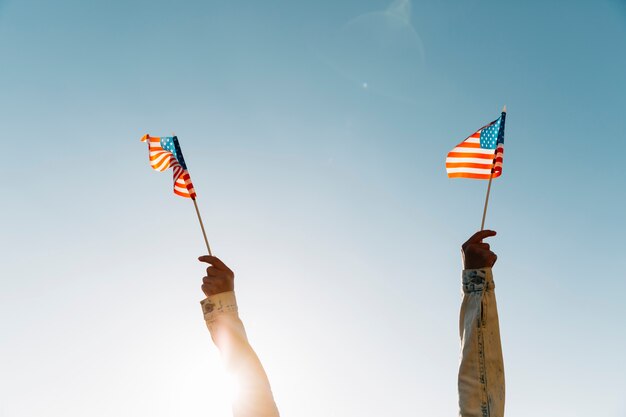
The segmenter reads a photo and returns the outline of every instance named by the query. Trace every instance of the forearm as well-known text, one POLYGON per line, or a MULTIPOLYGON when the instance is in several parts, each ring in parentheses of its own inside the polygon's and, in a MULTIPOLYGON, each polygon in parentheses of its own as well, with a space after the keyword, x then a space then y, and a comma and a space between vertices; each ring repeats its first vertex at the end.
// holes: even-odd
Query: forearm
POLYGON ((503 361, 500 336, 498 315, 491 268, 463 270, 463 298, 460 315, 461 358, 458 381, 460 417, 502 417, 504 413, 505 387, 503 361))
POLYGON ((236 383, 236 393, 233 403, 233 417, 275 417, 279 415, 271 390, 268 378, 256 354, 250 345, 243 324, 238 315, 238 310, 234 292, 226 292, 209 297, 201 302, 206 323, 214 343, 219 349, 227 370, 233 377, 236 383))

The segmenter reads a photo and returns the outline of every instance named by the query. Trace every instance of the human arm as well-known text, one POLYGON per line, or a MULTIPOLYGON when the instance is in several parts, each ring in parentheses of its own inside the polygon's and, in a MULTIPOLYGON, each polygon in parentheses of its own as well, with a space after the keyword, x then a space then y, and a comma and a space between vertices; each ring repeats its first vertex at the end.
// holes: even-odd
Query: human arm
POLYGON ((238 314, 238 308, 234 291, 234 273, 218 258, 211 256, 202 256, 198 259, 209 264, 203 282, 202 289, 207 298, 201 302, 205 320, 213 341, 218 348, 224 361, 226 370, 234 377, 236 385, 236 394, 233 400, 233 417, 278 417, 279 413, 274 401, 269 381, 260 361, 249 343, 243 324, 238 314))
POLYGON ((504 413, 505 392, 504 369, 498 317, 492 270, 497 258, 488 244, 481 241, 488 237, 495 236, 495 231, 485 230, 475 233, 462 247, 462 252, 464 268, 462 277, 463 293, 460 315, 461 358, 458 379, 459 401, 459 417, 502 417, 504 413))

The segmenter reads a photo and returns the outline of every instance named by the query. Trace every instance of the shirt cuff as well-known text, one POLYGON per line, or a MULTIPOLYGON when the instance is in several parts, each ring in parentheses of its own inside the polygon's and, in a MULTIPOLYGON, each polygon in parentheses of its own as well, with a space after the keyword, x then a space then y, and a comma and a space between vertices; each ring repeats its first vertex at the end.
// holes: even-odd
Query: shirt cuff
POLYGON ((216 294, 208 297, 200 302, 204 316, 204 318, 207 324, 212 324, 216 319, 220 315, 228 313, 238 313, 238 308, 234 291, 229 291, 216 294))
POLYGON ((495 286, 493 279, 492 269, 488 266, 487 268, 473 269, 464 269, 462 275, 462 281, 463 291, 466 293, 481 292, 484 290, 493 290, 495 286))

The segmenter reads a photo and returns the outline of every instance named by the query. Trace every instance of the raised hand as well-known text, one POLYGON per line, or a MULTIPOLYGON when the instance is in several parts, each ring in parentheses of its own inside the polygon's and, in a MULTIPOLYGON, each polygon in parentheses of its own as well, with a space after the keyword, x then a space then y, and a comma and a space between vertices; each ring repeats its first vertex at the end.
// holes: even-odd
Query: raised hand
POLYGON ((207 263, 210 265, 206 270, 206 275, 203 279, 202 290, 207 297, 224 292, 233 291, 234 289, 234 272, 229 268, 218 258, 214 256, 205 255, 198 258, 199 261, 207 263))
POLYGON ((482 230, 473 235, 463 244, 461 249, 464 269, 476 269, 488 267, 492 267, 495 263, 497 259, 497 255, 490 250, 490 245, 481 241, 486 238, 491 237, 496 235, 496 232, 491 230, 482 230))

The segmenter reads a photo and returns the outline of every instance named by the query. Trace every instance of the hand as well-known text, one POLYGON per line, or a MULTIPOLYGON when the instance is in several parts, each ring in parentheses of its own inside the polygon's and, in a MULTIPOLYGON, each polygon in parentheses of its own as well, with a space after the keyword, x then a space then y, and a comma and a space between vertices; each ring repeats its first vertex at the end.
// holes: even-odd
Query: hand
POLYGON ((497 255, 490 250, 490 244, 481 242, 484 238, 495 236, 497 232, 490 230, 482 230, 471 236, 462 246, 462 251, 463 265, 464 269, 478 269, 488 267, 492 267, 495 263, 497 259, 497 255))
POLYGON ((224 292, 233 291, 234 289, 234 272, 227 267, 219 258, 212 256, 205 255, 198 258, 199 261, 208 263, 210 265, 206 270, 206 275, 203 280, 202 290, 207 297, 224 292))

